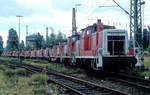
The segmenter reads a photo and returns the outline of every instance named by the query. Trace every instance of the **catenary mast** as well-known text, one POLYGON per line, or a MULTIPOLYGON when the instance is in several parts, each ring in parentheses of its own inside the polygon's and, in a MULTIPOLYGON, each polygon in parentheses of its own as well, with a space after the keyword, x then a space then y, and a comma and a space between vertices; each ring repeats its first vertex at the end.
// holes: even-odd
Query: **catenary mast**
POLYGON ((130 39, 134 39, 136 43, 137 42, 140 46, 141 47, 143 47, 143 41, 142 38, 143 40, 142 33, 142 17, 141 12, 142 14, 141 9, 141 5, 145 4, 145 2, 143 2, 140 0, 131 0, 130 3, 130 39))

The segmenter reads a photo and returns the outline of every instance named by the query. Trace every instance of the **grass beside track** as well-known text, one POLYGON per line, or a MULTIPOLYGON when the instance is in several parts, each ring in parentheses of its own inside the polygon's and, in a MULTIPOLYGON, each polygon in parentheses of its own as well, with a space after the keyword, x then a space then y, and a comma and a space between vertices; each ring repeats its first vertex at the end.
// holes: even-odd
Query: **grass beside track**
POLYGON ((149 68, 150 71, 150 56, 145 56, 144 59, 144 65, 148 68, 149 68))
MULTIPOLYGON (((87 76, 85 71, 83 69, 77 68, 69 68, 65 66, 64 65, 64 64, 51 63, 46 60, 36 59, 26 59, 24 60, 23 61, 23 62, 37 66, 41 66, 46 68, 49 69, 53 70, 66 74, 79 77, 81 78, 85 78, 87 76)), ((145 56, 144 59, 144 63, 145 67, 149 69, 149 70, 145 71, 137 70, 137 72, 135 72, 137 76, 143 77, 148 76, 150 77, 150 60, 150 56, 145 56)), ((17 58, 2 57, 0 57, 0 60, 6 61, 7 59, 7 61, 10 60, 15 59, 17 58)))
POLYGON ((86 75, 85 71, 83 69, 77 68, 71 68, 64 66, 64 64, 51 63, 45 60, 37 59, 27 59, 23 61, 23 62, 34 65, 35 66, 40 66, 45 68, 48 69, 52 70, 66 74, 74 76, 83 77, 87 76, 86 75))
POLYGON ((17 68, 13 69, 8 67, 9 66, 3 65, 1 63, 0 68, 0 95, 62 95, 59 89, 60 87, 57 85, 52 83, 48 84, 47 85, 48 76, 46 74, 42 73, 38 74, 34 74, 29 77, 28 75, 27 77, 27 71, 25 69, 21 68, 17 68))
MULTIPOLYGON (((83 78, 81 77, 85 78, 86 77, 86 73, 81 69, 77 68, 68 68, 62 64, 50 63, 49 62, 45 60, 35 59, 27 59, 23 61, 26 63, 31 64, 36 66, 40 66, 44 67, 48 69, 55 70, 62 73, 74 76, 77 76, 83 78)), ((138 74, 136 75, 142 77, 149 76, 150 77, 150 55, 149 57, 147 56, 145 57, 144 58, 144 63, 146 68, 149 68, 149 70, 144 71, 138 70, 137 70, 136 74, 138 74)))
MULTIPOLYGON (((85 78, 86 77, 86 73, 83 69, 77 68, 69 68, 65 66, 64 65, 64 64, 50 63, 50 62, 46 60, 36 59, 24 59, 22 62, 29 64, 33 64, 32 65, 45 67, 45 68, 53 70, 66 74, 74 76, 77 76, 81 78, 85 78)), ((0 57, 0 63, 2 61, 7 62, 13 60, 18 58, 8 57, 0 57)))
POLYGON ((147 70, 142 71, 144 70, 137 70, 136 74, 139 76, 147 78, 145 77, 149 77, 150 79, 150 56, 145 56, 144 59, 144 65, 146 69, 149 69, 147 70))
POLYGON ((4 57, 0 56, 0 60, 2 63, 2 61, 6 62, 10 61, 14 59, 18 59, 19 58, 8 57, 4 57))
POLYGON ((150 78, 150 56, 145 56, 144 58, 144 62, 145 68, 149 68, 147 69, 149 70, 141 72, 140 73, 139 72, 140 76, 145 76, 150 78))

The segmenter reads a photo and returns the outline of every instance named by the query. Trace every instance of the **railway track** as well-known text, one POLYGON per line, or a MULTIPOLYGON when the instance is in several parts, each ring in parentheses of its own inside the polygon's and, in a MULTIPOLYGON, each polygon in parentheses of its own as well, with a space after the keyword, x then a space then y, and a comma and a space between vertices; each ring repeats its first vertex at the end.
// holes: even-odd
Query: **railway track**
POLYGON ((148 80, 141 78, 129 75, 123 74, 113 73, 111 78, 110 79, 114 81, 118 81, 124 83, 125 83, 132 86, 137 87, 144 90, 149 91, 150 94, 150 80, 148 80))
MULTIPOLYGON (((41 67, 37 67, 32 65, 20 63, 19 66, 17 63, 13 65, 18 66, 26 69, 32 72, 32 73, 45 72, 48 74, 49 78, 48 82, 53 82, 57 84, 58 84, 72 93, 71 95, 127 95, 126 93, 110 88, 98 85, 94 83, 77 78, 70 76, 55 72, 51 71, 41 67)), ((13 63, 15 62, 10 62, 13 63)))
MULTIPOLYGON (((62 87, 67 89, 67 90, 72 92, 78 95, 109 95, 127 95, 130 94, 122 91, 111 89, 113 88, 106 87, 103 85, 101 86, 93 82, 86 81, 81 79, 66 75, 57 72, 51 71, 45 68, 35 66, 28 64, 24 64, 18 65, 18 64, 15 66, 21 66, 23 68, 28 69, 26 70, 33 72, 31 73, 46 72, 48 74, 49 78, 48 82, 53 82, 62 86, 62 87)), ((150 89, 150 81, 140 78, 127 75, 123 74, 119 74, 113 73, 111 78, 109 78, 115 82, 121 82, 122 84, 126 84, 130 87, 134 87, 140 89, 141 89, 149 93, 150 89)))
MULTIPOLYGON (((150 84, 150 80, 146 80, 138 77, 126 75, 124 74, 115 74, 116 78, 113 79, 116 81, 118 81, 124 84, 128 84, 129 88, 131 86, 132 87, 140 89, 145 92, 146 90, 146 93, 149 93, 148 95, 150 94, 150 84)), ((76 78, 76 80, 79 80, 80 82, 80 79, 76 78)), ((94 83, 92 81, 92 84, 96 85, 94 83)), ((98 86, 100 85, 98 85, 97 84, 95 88, 98 86)), ((63 75, 64 76, 68 77, 69 76, 63 75)), ((85 82, 84 81, 84 80, 81 80, 81 81, 85 82)), ((72 77, 73 79, 75 78, 73 77, 72 77)), ((121 92, 120 90, 119 92, 121 92)), ((85 95, 87 95, 86 93, 85 95)), ((95 93, 94 95, 96 95, 95 93)))

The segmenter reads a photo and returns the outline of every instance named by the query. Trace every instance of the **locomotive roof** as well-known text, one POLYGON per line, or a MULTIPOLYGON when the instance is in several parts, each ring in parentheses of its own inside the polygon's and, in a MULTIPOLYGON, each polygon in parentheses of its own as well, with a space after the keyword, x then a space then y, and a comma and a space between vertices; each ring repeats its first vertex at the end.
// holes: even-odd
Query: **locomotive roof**
MULTIPOLYGON (((96 27, 96 23, 92 24, 94 25, 87 26, 86 28, 81 29, 81 31, 90 30, 94 29, 96 27)), ((103 25, 103 29, 115 29, 115 26, 105 25, 103 25)))
POLYGON ((106 32, 126 32, 126 30, 122 29, 106 29, 102 31, 106 32))

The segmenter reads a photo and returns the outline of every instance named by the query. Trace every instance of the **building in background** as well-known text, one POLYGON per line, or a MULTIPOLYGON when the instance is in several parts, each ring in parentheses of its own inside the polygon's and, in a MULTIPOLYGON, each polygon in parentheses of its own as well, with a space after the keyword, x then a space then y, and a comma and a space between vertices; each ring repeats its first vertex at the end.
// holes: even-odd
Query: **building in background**
POLYGON ((26 37, 26 47, 29 49, 39 49, 44 48, 45 44, 45 42, 43 36, 39 33, 35 34, 34 34, 27 36, 26 37))
POLYGON ((26 46, 33 45, 37 44, 36 43, 37 36, 35 35, 28 35, 30 36, 26 36, 26 46))

